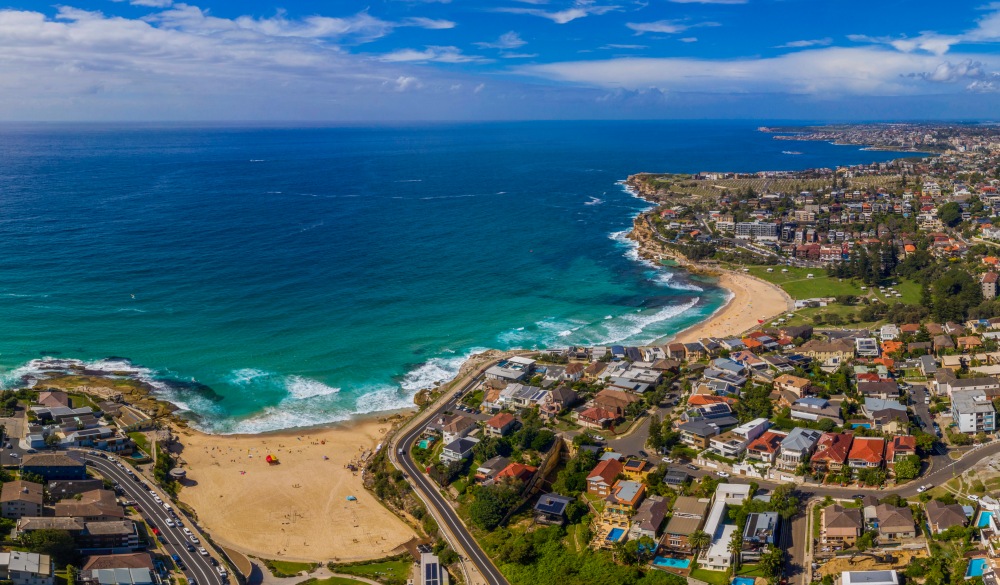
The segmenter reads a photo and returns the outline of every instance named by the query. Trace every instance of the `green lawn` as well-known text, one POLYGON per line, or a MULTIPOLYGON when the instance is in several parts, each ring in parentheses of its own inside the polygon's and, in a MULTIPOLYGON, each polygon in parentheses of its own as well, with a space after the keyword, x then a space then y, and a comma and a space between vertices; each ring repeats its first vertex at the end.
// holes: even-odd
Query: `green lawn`
POLYGON ((148 455, 151 454, 149 441, 145 433, 141 432, 131 432, 127 434, 131 440, 135 443, 138 448, 148 455))
POLYGON ((313 572, 319 565, 315 563, 292 562, 288 561, 270 560, 261 559, 265 565, 274 576, 279 578, 296 576, 302 572, 313 572))
POLYGON ((312 578, 297 584, 298 585, 362 585, 364 582, 340 577, 329 577, 324 579, 320 579, 312 578))
POLYGON ((704 581, 713 585, 728 585, 729 579, 726 572, 706 570, 707 569, 694 569, 691 573, 691 577, 698 580, 704 581))
POLYGON ((795 299, 800 299, 820 297, 831 297, 839 295, 861 295, 860 285, 853 281, 829 277, 823 268, 804 268, 778 265, 773 267, 761 266, 748 267, 750 274, 779 286, 795 299), (813 278, 808 278, 807 274, 814 274, 813 278), (773 272, 766 272, 771 268, 773 272))
POLYGON ((333 572, 358 576, 381 581, 405 582, 408 577, 412 564, 411 560, 395 560, 393 561, 384 561, 362 564, 341 566, 333 565, 330 568, 333 572))
POLYGON ((68 396, 71 400, 74 408, 89 407, 95 410, 99 410, 99 408, 89 395, 78 393, 68 393, 68 396))
POLYGON ((743 565, 737 572, 737 576, 754 577, 762 577, 767 578, 757 564, 750 564, 748 565, 743 565))

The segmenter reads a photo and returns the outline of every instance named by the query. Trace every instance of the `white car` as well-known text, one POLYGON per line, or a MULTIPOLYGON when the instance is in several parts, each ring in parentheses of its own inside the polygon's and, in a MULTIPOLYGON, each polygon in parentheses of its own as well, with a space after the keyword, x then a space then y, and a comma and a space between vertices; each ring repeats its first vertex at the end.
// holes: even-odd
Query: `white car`
POLYGON ((200 539, 199 541, 198 537, 192 535, 189 539, 192 543, 197 544, 201 543, 200 542, 200 539))
POLYGON ((668 463, 669 464, 674 462, 674 459, 669 457, 663 457, 662 460, 664 463, 668 463))
POLYGON ((720 471, 716 473, 716 475, 723 478, 727 478, 730 477, 730 474, 726 472, 720 471))
POLYGON ((924 486, 921 486, 917 489, 917 493, 922 493, 928 489, 924 486))
POLYGON ((168 518, 166 521, 166 525, 169 527, 174 527, 175 525, 174 521, 173 520, 168 518))
POLYGON ((182 531, 183 531, 185 535, 191 536, 192 534, 192 532, 187 527, 183 527, 182 531))
POLYGON ((209 556, 209 554, 205 547, 199 547, 198 550, 199 554, 201 554, 203 556, 209 556))
POLYGON ((604 439, 604 437, 600 435, 593 435, 593 438, 599 441, 603 441, 604 439))
POLYGON ((967 496, 970 500, 978 502, 980 498, 978 497, 980 496, 973 494, 971 494, 967 496))

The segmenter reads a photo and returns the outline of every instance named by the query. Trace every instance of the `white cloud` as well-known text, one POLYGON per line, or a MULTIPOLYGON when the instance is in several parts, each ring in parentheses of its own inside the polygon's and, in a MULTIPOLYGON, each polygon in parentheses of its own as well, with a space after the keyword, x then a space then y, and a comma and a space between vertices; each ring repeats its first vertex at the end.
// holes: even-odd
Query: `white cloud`
POLYGON ((434 62, 447 63, 489 62, 489 60, 476 56, 463 54, 459 48, 452 46, 428 46, 423 51, 412 49, 402 49, 385 54, 378 57, 380 61, 395 63, 413 62, 418 63, 434 62))
MULTIPOLYGON (((664 91, 713 93, 718 94, 763 93, 781 93, 830 96, 841 95, 904 95, 953 91, 943 84, 927 83, 942 64, 937 56, 900 52, 878 47, 840 48, 833 47, 795 52, 775 57, 716 60, 689 58, 625 58, 529 65, 518 68, 518 72, 554 80, 600 87, 633 90, 656 88, 664 91)), ((996 70, 1000 65, 1000 57, 993 55, 980 55, 971 60, 984 70, 996 70)), ((966 72, 974 71, 974 67, 967 66, 966 72)))
POLYGON ((136 6, 159 8, 169 7, 173 4, 172 0, 130 0, 129 4, 136 6))
POLYGON ((630 44, 607 44, 599 48, 603 49, 614 49, 637 50, 646 49, 649 47, 646 45, 630 44))
POLYGON ((679 42, 689 43, 693 43, 698 41, 698 37, 684 37, 677 40, 681 41, 679 42))
POLYGON ((827 46, 832 44, 832 38, 828 37, 822 39, 800 40, 793 41, 774 47, 777 48, 805 48, 819 46, 827 46))
POLYGON ((939 83, 953 83, 960 80, 969 79, 979 80, 985 77, 986 73, 982 62, 970 60, 965 60, 956 64, 946 61, 941 63, 930 72, 919 73, 915 75, 928 81, 939 83))
POLYGON ((404 20, 401 26, 410 26, 434 30, 438 30, 451 29, 455 27, 456 23, 452 21, 440 19, 434 19, 423 17, 412 17, 404 20))
POLYGON ((422 87, 418 78, 410 76, 400 76, 392 82, 395 91, 400 92, 404 92, 422 87))
POLYGON ((626 27, 636 32, 637 36, 647 33, 652 33, 675 34, 696 27, 719 26, 719 23, 713 22, 707 22, 692 24, 684 21, 668 20, 660 20, 660 21, 641 23, 626 23, 626 27))
POLYGON ((578 19, 593 15, 601 15, 621 8, 616 5, 597 5, 581 0, 578 1, 574 7, 556 11, 550 11, 537 8, 521 8, 517 7, 503 8, 496 9, 496 11, 505 13, 530 15, 545 18, 559 24, 565 24, 578 19))
POLYGON ((501 49, 513 49, 523 46, 528 43, 522 39, 516 31, 510 31, 503 34, 495 41, 491 42, 477 42, 476 45, 484 48, 501 49))

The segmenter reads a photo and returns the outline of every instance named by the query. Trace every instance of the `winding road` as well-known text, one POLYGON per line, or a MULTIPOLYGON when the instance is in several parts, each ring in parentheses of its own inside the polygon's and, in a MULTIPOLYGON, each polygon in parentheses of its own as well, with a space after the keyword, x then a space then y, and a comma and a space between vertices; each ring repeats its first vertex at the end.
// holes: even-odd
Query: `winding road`
POLYGON ((484 366, 479 372, 456 390, 449 392, 433 406, 416 417, 413 422, 391 441, 389 456, 394 465, 408 475, 408 479, 418 495, 441 526, 452 537, 448 539, 452 546, 463 558, 463 566, 466 560, 474 565, 481 579, 475 579, 476 575, 469 575, 471 583, 484 582, 490 585, 507 585, 507 581, 475 540, 456 512, 440 493, 440 488, 424 473, 420 465, 412 459, 411 449, 416 440, 421 436, 427 422, 443 412, 454 408, 459 398, 483 379, 484 366))

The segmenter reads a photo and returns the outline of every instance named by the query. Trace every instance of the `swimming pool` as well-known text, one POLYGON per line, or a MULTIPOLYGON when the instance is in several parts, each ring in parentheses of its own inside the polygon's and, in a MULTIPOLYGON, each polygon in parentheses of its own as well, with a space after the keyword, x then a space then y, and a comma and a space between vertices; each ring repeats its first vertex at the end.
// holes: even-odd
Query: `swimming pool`
POLYGON ((737 577, 732 580, 731 585, 754 585, 755 580, 753 578, 741 577, 737 577))
POLYGON ((851 428, 860 428, 871 429, 871 423, 855 423, 851 425, 851 428))
POLYGON ((986 562, 986 558, 974 558, 970 560, 970 562, 965 577, 967 579, 974 577, 981 577, 984 571, 984 567, 986 562))
POLYGON ((654 565, 662 567, 667 567, 677 569, 687 569, 690 567, 691 559, 679 559, 657 556, 653 562, 654 565))
POLYGON ((989 526, 993 513, 992 511, 981 511, 976 526, 979 527, 984 527, 989 526))
POLYGON ((613 528, 607 537, 608 542, 616 542, 621 539, 625 532, 624 528, 613 528))

